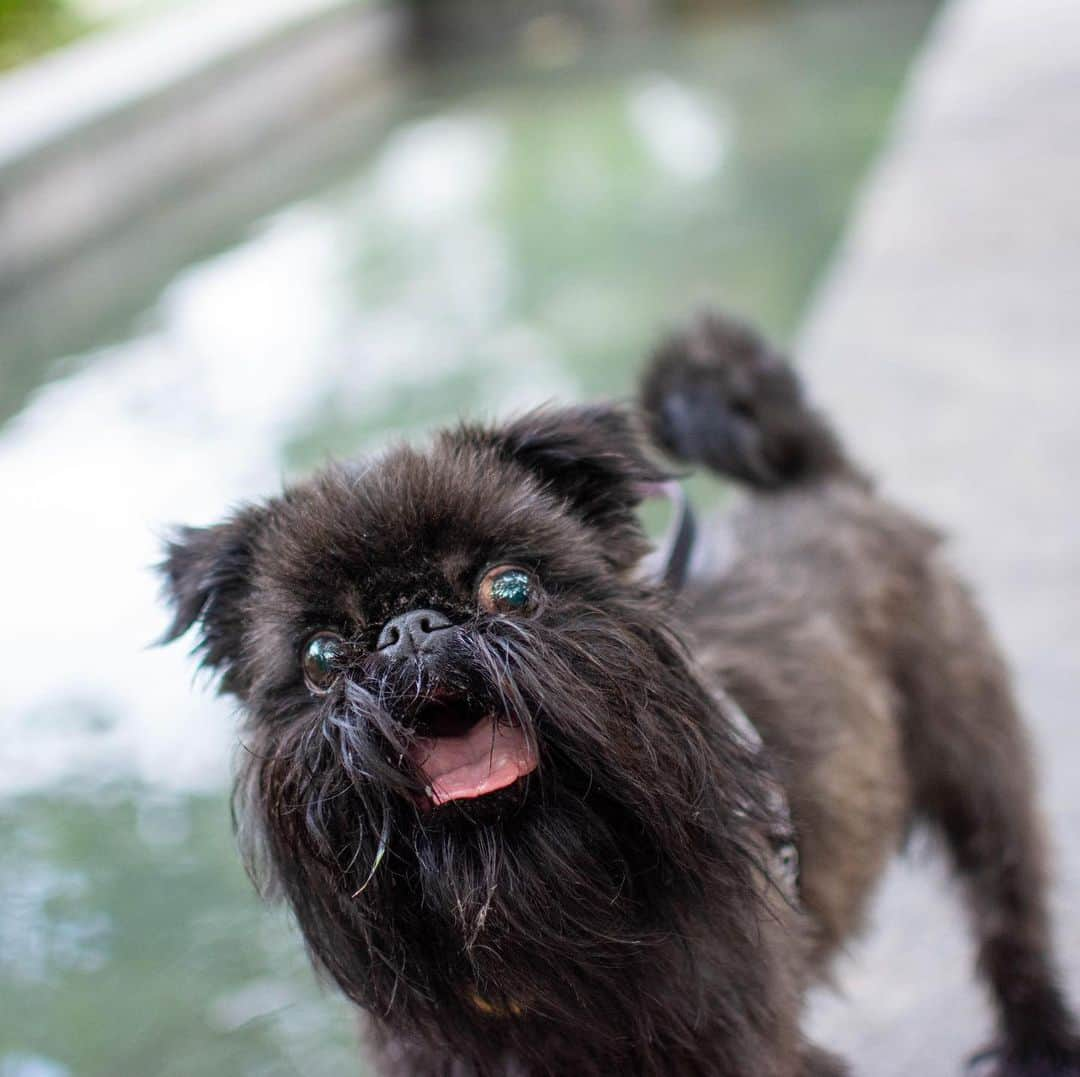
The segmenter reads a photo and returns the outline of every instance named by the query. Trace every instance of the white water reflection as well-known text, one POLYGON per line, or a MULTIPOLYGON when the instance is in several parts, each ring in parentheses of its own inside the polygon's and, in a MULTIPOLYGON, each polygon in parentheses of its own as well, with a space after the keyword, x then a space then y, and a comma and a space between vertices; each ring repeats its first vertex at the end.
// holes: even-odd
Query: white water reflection
POLYGON ((504 133, 496 122, 478 116, 458 117, 443 116, 415 123, 391 136, 382 151, 372 177, 372 196, 382 211, 391 215, 415 237, 417 224, 436 224, 452 222, 461 213, 474 211, 478 202, 493 193, 493 182, 500 160, 506 149, 504 133))
POLYGON ((0 1057, 0 1077, 69 1077, 71 1070, 62 1064, 41 1055, 15 1052, 0 1057))
POLYGON ((628 111, 632 123, 655 162, 677 179, 697 183, 710 179, 722 165, 727 155, 733 132, 730 118, 717 102, 711 102, 674 79, 659 74, 643 79, 629 94, 628 111))
POLYGON ((106 915, 83 907, 89 887, 83 872, 56 868, 41 859, 17 865, 7 862, 0 865, 4 883, 5 901, 0 913, 0 973, 15 982, 46 981, 51 975, 96 971, 105 965, 110 924, 106 915))
POLYGON ((45 387, 0 438, 0 468, 8 511, 0 583, 7 613, 0 625, 0 645, 11 673, 0 681, 0 719, 5 750, 0 757, 0 785, 6 792, 30 790, 69 775, 94 782, 128 775, 183 789, 219 784, 228 758, 229 724, 221 706, 190 692, 190 669, 182 649, 147 649, 164 625, 151 566, 158 559, 160 531, 173 520, 210 521, 232 501, 270 491, 279 475, 278 444, 322 390, 336 333, 331 222, 318 212, 300 209, 278 220, 252 243, 182 277, 164 297, 147 332, 114 349, 85 357, 78 374, 45 387))

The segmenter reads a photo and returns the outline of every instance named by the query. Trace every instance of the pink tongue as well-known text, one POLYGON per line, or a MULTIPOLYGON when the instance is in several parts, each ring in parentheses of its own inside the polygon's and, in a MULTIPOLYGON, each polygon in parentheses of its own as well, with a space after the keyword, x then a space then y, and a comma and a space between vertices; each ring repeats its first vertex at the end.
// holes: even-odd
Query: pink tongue
POLYGON ((484 718, 464 735, 451 737, 419 738, 410 751, 411 758, 422 768, 429 782, 431 798, 436 806, 456 800, 476 798, 506 787, 535 769, 537 762, 522 729, 496 724, 493 718, 484 718))

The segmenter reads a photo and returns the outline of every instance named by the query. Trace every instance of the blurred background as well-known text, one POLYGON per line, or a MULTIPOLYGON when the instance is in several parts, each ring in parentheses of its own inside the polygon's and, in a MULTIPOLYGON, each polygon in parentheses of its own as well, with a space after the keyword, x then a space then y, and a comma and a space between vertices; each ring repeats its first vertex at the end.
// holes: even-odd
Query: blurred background
MULTIPOLYGON (((934 0, 566 0, 400 0, 0 0, 0 811, 0 1077, 139 1074, 339 1074, 357 1072, 354 1020, 333 993, 318 989, 286 916, 259 907, 234 853, 227 802, 236 719, 192 671, 183 648, 151 649, 166 624, 151 567, 170 522, 205 523, 328 458, 367 451, 460 414, 494 415, 540 401, 626 394, 656 333, 700 301, 722 302, 789 343, 801 328, 835 342, 826 311, 837 287, 838 242, 940 5, 934 0)), ((916 415, 938 439, 921 474, 979 434, 968 390, 959 390, 961 427, 932 423, 925 383, 892 384, 861 358, 835 370, 834 386, 879 384, 879 408, 910 400, 903 418, 878 411, 878 462, 898 468, 911 443, 887 441, 916 415)), ((894 264, 925 195, 917 186, 872 235, 884 263, 894 264)), ((933 305, 916 260, 903 275, 918 311, 933 305)), ((824 1009, 819 1021, 838 1036, 848 1019, 824 1009)), ((955 489, 932 504, 947 523, 955 489)), ((718 490, 695 482, 694 495, 707 505, 718 490)))

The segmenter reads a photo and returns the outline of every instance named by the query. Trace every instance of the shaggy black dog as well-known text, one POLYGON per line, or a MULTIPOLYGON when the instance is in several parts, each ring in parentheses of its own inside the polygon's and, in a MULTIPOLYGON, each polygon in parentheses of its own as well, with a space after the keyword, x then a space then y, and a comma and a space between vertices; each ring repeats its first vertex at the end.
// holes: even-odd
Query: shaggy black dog
POLYGON ((803 991, 855 929, 881 869, 916 821, 939 832, 969 896, 983 973, 998 1004, 1001 1038, 984 1061, 990 1073, 1019 1077, 1080 1075, 1080 1050, 1052 963, 1029 752, 999 656, 967 592, 942 562, 935 533, 879 498, 802 395, 792 370, 746 329, 707 317, 660 348, 644 379, 640 413, 656 445, 747 484, 754 495, 735 519, 734 554, 678 596, 640 570, 647 545, 635 512, 647 488, 664 478, 631 411, 605 406, 539 410, 502 426, 462 426, 439 435, 426 451, 397 447, 378 460, 329 470, 213 527, 179 532, 164 564, 175 638, 197 623, 202 658, 243 706, 249 726, 235 793, 241 838, 256 881, 291 902, 315 964, 370 1016, 367 1035, 383 1075, 839 1075, 844 1065, 807 1041, 799 1028, 803 991))

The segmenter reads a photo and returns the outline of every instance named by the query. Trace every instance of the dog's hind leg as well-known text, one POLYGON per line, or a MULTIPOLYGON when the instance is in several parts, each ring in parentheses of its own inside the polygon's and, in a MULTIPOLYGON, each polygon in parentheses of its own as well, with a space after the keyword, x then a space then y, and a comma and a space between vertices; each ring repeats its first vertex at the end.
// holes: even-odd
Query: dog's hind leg
POLYGON ((968 901, 978 944, 978 968, 992 991, 999 1018, 1001 1045, 985 1053, 975 1072, 1000 1077, 1080 1077, 1080 1042, 1061 990, 1053 959, 1046 899, 1047 884, 1043 838, 1035 805, 1035 781, 1029 745, 1013 700, 1008 674, 979 612, 964 587, 943 568, 929 573, 925 622, 911 625, 898 682, 904 703, 904 732, 917 812, 941 834, 968 901))

